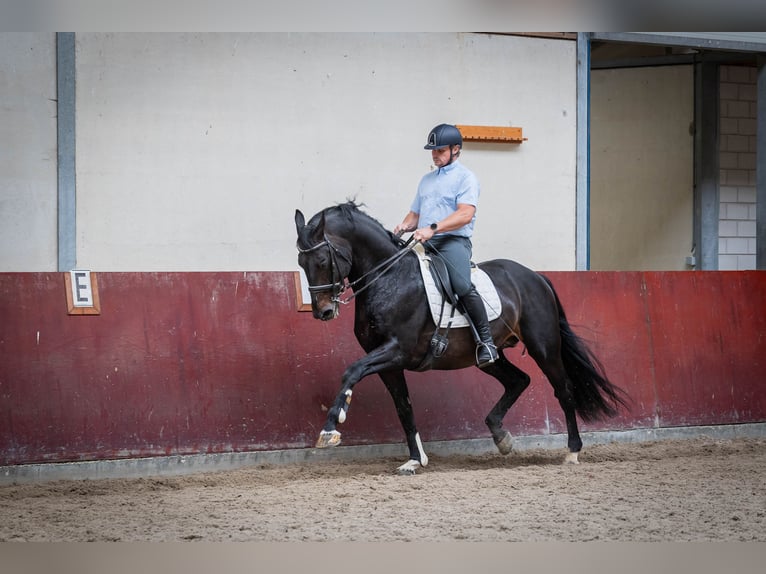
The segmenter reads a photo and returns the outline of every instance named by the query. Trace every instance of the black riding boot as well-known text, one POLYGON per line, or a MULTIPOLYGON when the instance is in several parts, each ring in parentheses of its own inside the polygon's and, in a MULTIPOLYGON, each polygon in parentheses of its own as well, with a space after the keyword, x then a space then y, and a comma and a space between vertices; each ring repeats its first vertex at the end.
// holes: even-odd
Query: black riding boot
POLYGON ((475 328, 474 335, 477 344, 476 359, 478 368, 482 368, 492 363, 498 359, 498 351, 493 341, 485 308, 481 297, 473 286, 470 292, 459 299, 473 323, 475 328))

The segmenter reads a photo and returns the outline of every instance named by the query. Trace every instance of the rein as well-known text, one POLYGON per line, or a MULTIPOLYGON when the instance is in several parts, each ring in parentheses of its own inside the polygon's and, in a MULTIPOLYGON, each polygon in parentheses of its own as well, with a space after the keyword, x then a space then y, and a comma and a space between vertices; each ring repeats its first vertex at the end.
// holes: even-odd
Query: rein
POLYGON ((344 281, 342 277, 335 279, 338 269, 337 256, 347 259, 325 234, 322 242, 306 249, 297 248, 300 253, 309 253, 326 245, 329 249, 332 283, 320 285, 308 285, 309 293, 316 293, 324 291, 333 291, 331 301, 345 305, 368 288, 384 275, 392 266, 413 249, 415 244, 412 237, 404 244, 403 248, 392 256, 386 259, 352 282, 344 281), (339 298, 348 288, 353 288, 369 276, 380 271, 373 279, 345 299, 339 298))

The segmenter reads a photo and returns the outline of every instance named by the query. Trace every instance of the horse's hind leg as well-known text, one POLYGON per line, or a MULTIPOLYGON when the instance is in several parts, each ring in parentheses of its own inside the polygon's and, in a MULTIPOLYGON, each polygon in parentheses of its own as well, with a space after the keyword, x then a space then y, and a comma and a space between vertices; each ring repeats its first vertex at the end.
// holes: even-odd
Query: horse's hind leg
POLYGON ((409 460, 397 469, 400 474, 414 474, 418 467, 425 467, 428 463, 428 458, 423 449, 421 440, 416 428, 412 406, 410 400, 407 386, 403 371, 399 370, 378 373, 392 397, 401 424, 405 433, 409 451, 409 460))
POLYGON ((512 437, 509 431, 502 428, 502 422, 507 412, 530 383, 529 375, 514 365, 500 351, 498 360, 482 370, 495 377, 504 386, 504 393, 484 420, 486 424, 500 453, 505 455, 510 453, 512 449, 512 437))
POLYGON ((564 463, 579 464, 578 454, 582 448, 582 442, 579 432, 576 417, 576 405, 572 389, 572 384, 567 374, 562 360, 559 353, 539 353, 528 346, 529 353, 536 361, 541 370, 548 379, 554 389, 554 393, 564 413, 567 427, 569 452, 564 463))

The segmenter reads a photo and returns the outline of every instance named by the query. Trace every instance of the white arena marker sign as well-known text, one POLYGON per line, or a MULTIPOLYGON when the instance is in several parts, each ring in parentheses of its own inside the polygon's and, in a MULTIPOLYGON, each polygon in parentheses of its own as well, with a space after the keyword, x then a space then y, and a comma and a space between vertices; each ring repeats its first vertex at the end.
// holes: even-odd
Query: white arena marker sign
POLYGON ((100 305, 96 275, 89 270, 72 270, 65 274, 65 281, 66 285, 68 310, 69 314, 100 314, 100 305))
POLYGON ((70 270, 73 304, 76 307, 93 307, 93 293, 90 270, 70 270))

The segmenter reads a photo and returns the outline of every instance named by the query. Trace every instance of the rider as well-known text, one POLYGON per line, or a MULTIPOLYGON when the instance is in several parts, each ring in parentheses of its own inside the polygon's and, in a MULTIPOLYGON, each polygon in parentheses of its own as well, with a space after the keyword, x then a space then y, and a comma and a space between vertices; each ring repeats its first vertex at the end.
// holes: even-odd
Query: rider
POLYGON ((411 209, 402 222, 395 227, 394 232, 414 231, 414 238, 434 248, 445 258, 453 290, 476 328, 477 364, 481 369, 497 360, 498 353, 493 341, 485 308, 482 299, 471 282, 470 263, 472 252, 471 238, 474 226, 476 208, 480 192, 479 182, 475 175, 458 161, 462 146, 462 135, 455 125, 441 124, 431 129, 424 149, 431 150, 434 165, 437 169, 423 176, 419 184, 411 209))

